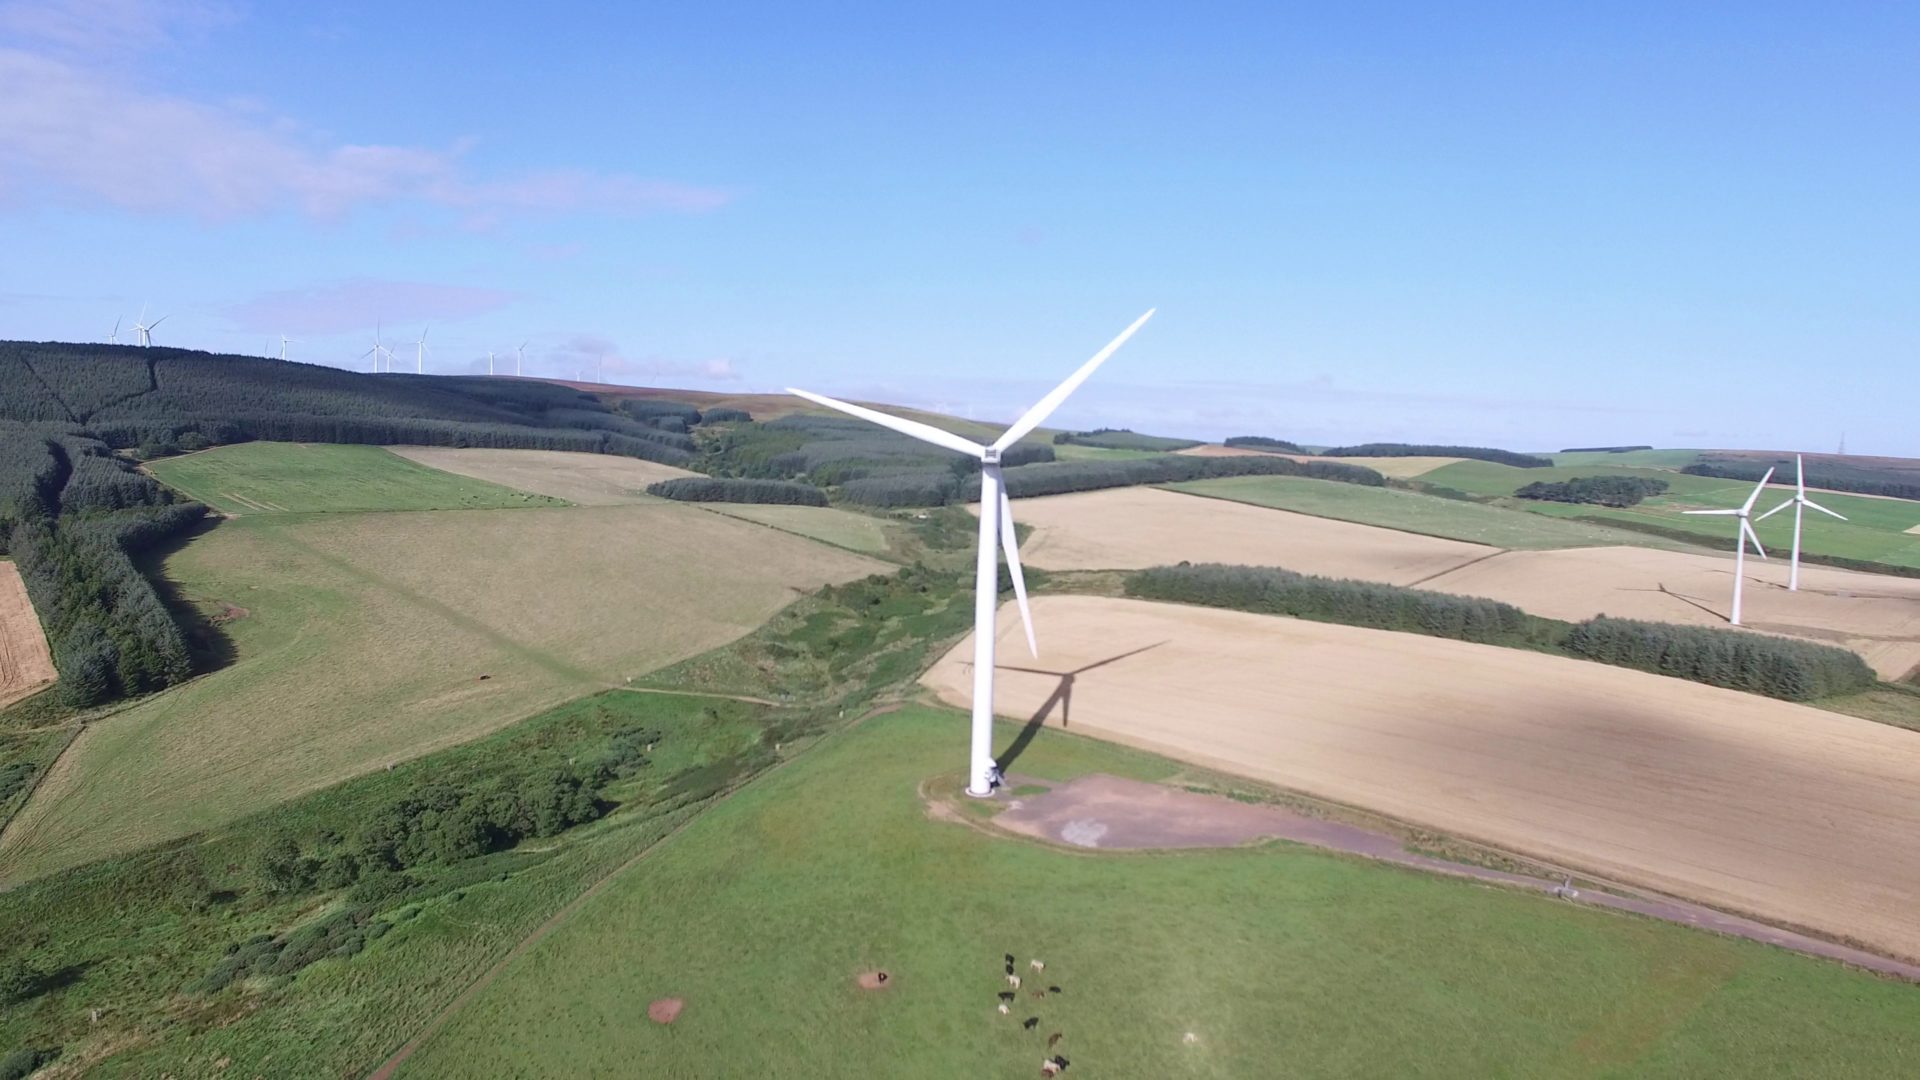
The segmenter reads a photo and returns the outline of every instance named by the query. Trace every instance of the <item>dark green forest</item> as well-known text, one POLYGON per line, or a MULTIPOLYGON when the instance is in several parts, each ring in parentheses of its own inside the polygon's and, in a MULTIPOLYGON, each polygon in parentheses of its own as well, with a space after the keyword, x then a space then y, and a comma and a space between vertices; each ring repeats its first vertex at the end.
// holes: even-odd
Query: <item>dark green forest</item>
POLYGON ((677 501, 774 504, 824 507, 829 504, 825 491, 812 485, 792 481, 746 478, 682 477, 653 483, 646 489, 648 494, 677 501))
POLYGON ((1127 429, 1102 428, 1083 432, 1061 432, 1052 437, 1055 445, 1073 444, 1105 449, 1136 450, 1167 453, 1202 445, 1201 441, 1141 434, 1127 429))
MULTIPOLYGON (((1808 487, 1905 499, 1920 500, 1920 478, 1913 472, 1877 468, 1873 466, 1810 460, 1806 465, 1804 479, 1808 487)), ((1795 464, 1791 458, 1784 457, 1772 462, 1756 459, 1736 461, 1720 460, 1689 465, 1680 469, 1684 473, 1706 477, 1758 482, 1771 466, 1778 482, 1793 483, 1795 464)))
POLYGON ((1263 436, 1246 435, 1230 437, 1224 440, 1223 445, 1230 447, 1263 450, 1278 451, 1288 453, 1307 453, 1299 444, 1287 440, 1263 436))
POLYGON ((1533 500, 1602 505, 1619 508, 1636 505, 1648 497, 1663 493, 1669 489, 1669 482, 1660 478, 1616 475, 1580 477, 1560 482, 1535 482, 1515 490, 1516 497, 1533 500))

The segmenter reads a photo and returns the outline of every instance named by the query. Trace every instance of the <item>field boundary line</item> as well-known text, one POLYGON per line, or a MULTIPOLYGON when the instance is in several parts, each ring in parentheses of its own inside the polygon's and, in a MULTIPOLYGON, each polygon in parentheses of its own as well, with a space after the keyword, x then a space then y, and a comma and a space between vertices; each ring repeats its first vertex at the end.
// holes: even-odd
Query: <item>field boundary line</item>
POLYGON ((850 723, 841 725, 767 769, 722 792, 695 813, 588 885, 581 893, 543 921, 465 987, 422 1028, 367 1076, 367 1080, 390 1080, 397 1070, 474 998, 492 984, 506 967, 544 940, 621 875, 740 792, 777 773, 842 734, 851 731, 871 717, 895 710, 897 703, 879 704, 850 723))
MULTIPOLYGON (((45 766, 36 771, 24 794, 4 819, 0 819, 0 841, 5 838, 7 829, 22 810, 30 803, 45 777, 51 773, 81 734, 86 725, 83 721, 75 720, 65 741, 45 766)), ((7 886, 0 884, 0 892, 6 891, 7 886)))
POLYGON ((779 708, 797 707, 791 703, 782 703, 762 698, 718 692, 649 687, 623 686, 614 686, 609 688, 617 691, 647 694, 693 697, 726 700, 779 708))
POLYGON ((1490 554, 1479 557, 1408 583, 1404 588, 1417 588, 1445 576, 1503 555, 1510 554, 1513 549, 1501 549, 1490 554))
MULTIPOLYGON (((1398 526, 1386 525, 1317 513, 1311 511, 1252 502, 1209 492, 1195 491, 1166 484, 1140 485, 1140 486, 1192 497, 1214 500, 1258 509, 1290 514, 1370 528, 1379 529, 1432 539, 1484 547, 1498 547, 1473 540, 1464 540, 1458 537, 1398 526)), ((1192 481, 1177 481, 1173 483, 1195 483, 1213 480, 1225 480, 1242 479, 1242 477, 1215 477, 1192 481)), ((1283 477, 1277 478, 1315 480, 1311 477, 1283 477)), ((1503 554, 1512 549, 1501 548, 1493 554, 1503 554)), ((1339 481, 1319 481, 1329 483, 1342 483, 1339 481)), ((1479 558, 1492 558, 1490 554, 1479 558)), ((1460 566, 1472 565, 1470 561, 1460 566)), ((1381 490, 1396 490, 1389 487, 1381 490)), ((1562 550, 1558 549, 1540 549, 1545 550, 1562 550)), ((1524 511, 1513 511, 1520 514, 1524 511)), ((1264 479, 1273 477, 1259 477, 1264 479)), ((1440 573, 1452 572, 1448 570, 1440 573)))

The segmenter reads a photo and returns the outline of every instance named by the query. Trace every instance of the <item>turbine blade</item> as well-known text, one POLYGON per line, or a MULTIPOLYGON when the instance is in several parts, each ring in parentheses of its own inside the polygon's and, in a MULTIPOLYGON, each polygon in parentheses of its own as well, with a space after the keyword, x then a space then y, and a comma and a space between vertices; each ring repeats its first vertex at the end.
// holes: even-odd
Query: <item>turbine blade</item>
POLYGON ((1686 515, 1725 516, 1737 516, 1743 512, 1737 509, 1711 509, 1707 510, 1690 510, 1681 512, 1686 515))
POLYGON ((905 435, 977 458, 983 457, 986 448, 960 436, 923 423, 895 416, 803 390, 788 388, 787 392, 813 402, 860 418, 905 435))
POLYGON ((1775 470, 1771 466, 1741 507, 1743 513, 1749 512, 1770 480, 1775 470))
POLYGON ((1785 501, 1760 515, 1753 520, 1758 521, 1763 521, 1774 514, 1794 504, 1795 500, 1790 498, 1785 501))
POLYGON ((1809 499, 1803 497, 1800 501, 1806 506, 1810 508, 1829 515, 1843 521, 1849 520, 1844 516, 1839 514, 1809 499))
POLYGON ((1037 645, 1031 617, 1024 576, 1017 549, 1017 535, 1011 512, 1010 499, 1003 485, 1000 491, 1000 521, 1001 543, 1007 562, 1031 655, 1037 659, 1037 645))
POLYGON ((1004 450, 1023 438, 1047 419, 1068 396, 1155 314, 1156 309, 1150 309, 1052 391, 1033 406, 992 444, 995 449, 1004 450))
POLYGON ((148 330, 155 328, 161 323, 164 322, 165 318, 170 317, 170 316, 163 316, 158 319, 147 327, 148 330))
POLYGON ((1750 541, 1760 558, 1764 559, 1768 557, 1749 521, 1743 519, 1741 523, 1742 534, 1744 539, 1750 541))
POLYGON ((1802 455, 1796 453, 1796 482, 1798 494, 1804 499, 1805 494, 1804 473, 1804 463, 1802 455))

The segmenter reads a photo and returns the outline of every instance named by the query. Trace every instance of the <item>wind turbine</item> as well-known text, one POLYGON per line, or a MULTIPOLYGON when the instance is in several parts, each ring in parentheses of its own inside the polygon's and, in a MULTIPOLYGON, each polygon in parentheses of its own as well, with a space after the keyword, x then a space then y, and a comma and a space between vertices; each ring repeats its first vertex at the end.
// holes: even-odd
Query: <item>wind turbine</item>
POLYGON ((1749 513, 1773 474, 1774 469, 1770 467, 1742 506, 1736 509, 1694 510, 1684 511, 1688 515, 1734 516, 1739 519, 1736 550, 1736 566, 1730 624, 1736 626, 1741 624, 1744 557, 1746 544, 1750 541, 1761 558, 1766 558, 1765 551, 1752 527, 1749 513))
POLYGON ((941 429, 791 387, 789 393, 923 441, 978 459, 981 463, 981 490, 976 570, 973 693, 968 794, 979 797, 991 796, 998 769, 992 755, 993 696, 997 595, 998 551, 1004 549, 1030 652, 1037 653, 1009 499, 1004 486, 1000 462, 1003 453, 1046 420, 1058 406, 1155 313, 1151 309, 1026 412, 993 443, 985 446, 941 429))
POLYGON ((524 351, 528 342, 524 342, 516 351, 516 377, 522 376, 522 372, 524 357, 524 351))
POLYGON ((423 327, 422 335, 416 341, 416 374, 423 373, 424 354, 428 351, 426 341, 428 329, 423 327))
POLYGON ((292 343, 296 343, 298 339, 292 339, 283 334, 280 339, 281 346, 279 359, 283 361, 287 360, 287 346, 292 343))
POLYGON ((387 350, 381 342, 380 333, 380 324, 376 320, 376 331, 372 347, 359 358, 364 359, 369 357, 373 359, 375 373, 379 373, 381 369, 381 357, 383 352, 390 354, 392 350, 387 350))
POLYGON ((150 324, 145 322, 146 307, 143 305, 141 317, 134 325, 132 329, 137 333, 139 345, 143 347, 151 345, 150 331, 158 326, 167 316, 162 316, 150 324))
POLYGON ((1796 454, 1796 491, 1792 497, 1759 516, 1755 521, 1762 521, 1790 505, 1795 507, 1789 591, 1797 591, 1803 512, 1808 507, 1843 521, 1848 520, 1843 516, 1822 506, 1807 497, 1804 481, 1804 465, 1802 455, 1796 454))
POLYGON ((117 316, 113 329, 110 333, 109 339, 109 343, 117 344, 118 338, 118 331, 123 317, 117 316))
POLYGON ((493 350, 488 350, 489 377, 495 375, 495 354, 493 350))

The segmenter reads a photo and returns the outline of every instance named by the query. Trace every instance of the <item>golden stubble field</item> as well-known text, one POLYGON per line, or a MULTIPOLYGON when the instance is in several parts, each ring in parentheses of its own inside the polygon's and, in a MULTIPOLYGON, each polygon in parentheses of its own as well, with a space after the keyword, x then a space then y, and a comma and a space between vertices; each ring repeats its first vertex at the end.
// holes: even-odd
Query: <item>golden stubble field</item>
POLYGON ((11 561, 0 561, 0 709, 37 692, 54 683, 56 676, 44 632, 15 566, 11 561))
MULTIPOLYGON (((1547 551, 1512 551, 1445 573, 1424 583, 1422 588, 1504 601, 1540 615, 1577 621, 1598 615, 1707 626, 1727 626, 1735 563, 1731 557, 1627 547, 1605 547, 1547 551)), ((1781 561, 1748 558, 1742 623, 1749 629, 1843 646, 1861 654, 1885 680, 1900 679, 1920 665, 1920 580, 1803 565, 1799 592, 1787 591, 1788 567, 1781 561)))
POLYGON ((481 448, 389 447, 390 452, 417 463, 451 473, 561 499, 583 506, 630 504, 647 500, 645 487, 662 480, 699 475, 677 467, 620 456, 560 451, 481 448))
MULTIPOLYGON (((1031 662, 1018 644, 1017 612, 1002 612, 998 712, 1025 720, 1047 709, 1045 722, 1247 776, 1558 863, 1835 936, 1909 958, 1920 956, 1920 843, 1920 734, 1824 711, 1638 672, 1517 650, 1228 611, 1093 597, 1051 596, 1034 602, 1043 660, 1031 662)), ((923 679, 945 702, 969 704, 971 641, 956 646, 923 679)))
POLYGON ((0 882, 10 882, 197 831, 373 769, 477 736, 545 708, 713 648, 751 631, 802 592, 889 568, 884 564, 748 522, 658 500, 640 506, 338 515, 290 520, 262 514, 222 524, 169 559, 166 573, 204 609, 223 612, 239 658, 229 666, 88 725, 0 839, 0 882))
POLYGON ((1136 569, 1184 561, 1279 566, 1305 573, 1410 584, 1500 552, 1497 548, 1142 487, 1130 487, 1013 501, 1014 518, 1036 530, 1020 552, 1025 563, 1045 569, 1136 569))

